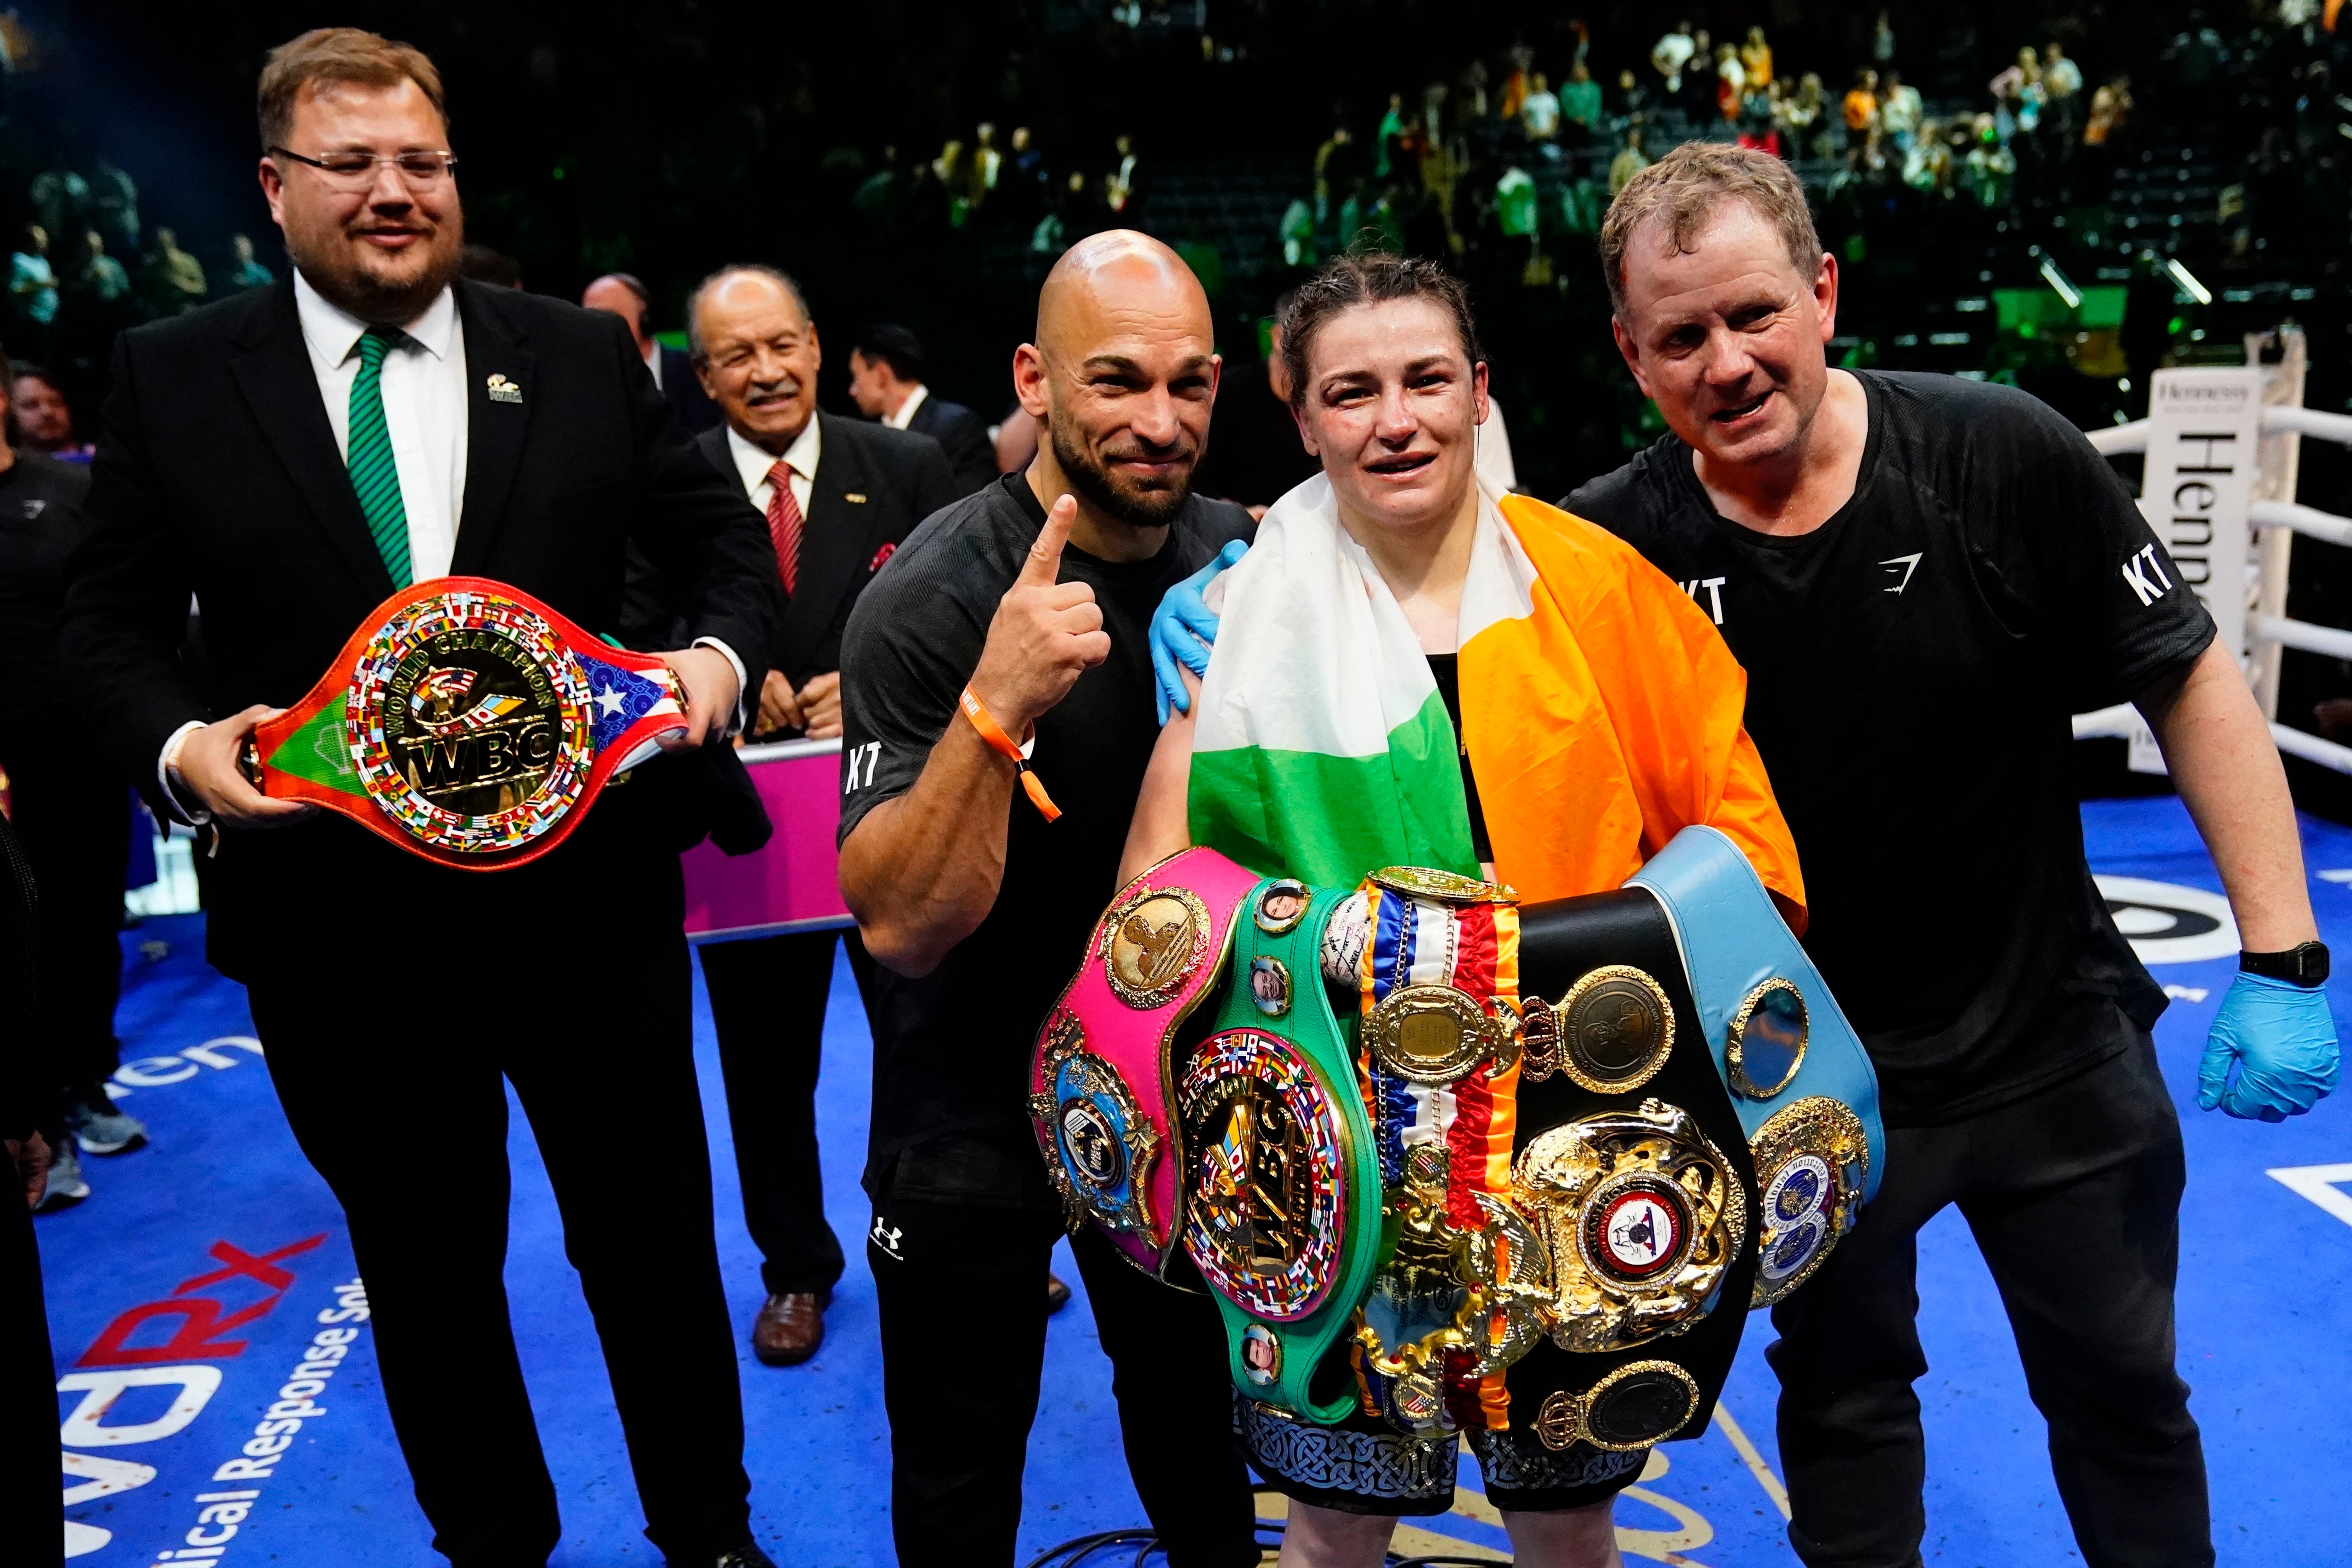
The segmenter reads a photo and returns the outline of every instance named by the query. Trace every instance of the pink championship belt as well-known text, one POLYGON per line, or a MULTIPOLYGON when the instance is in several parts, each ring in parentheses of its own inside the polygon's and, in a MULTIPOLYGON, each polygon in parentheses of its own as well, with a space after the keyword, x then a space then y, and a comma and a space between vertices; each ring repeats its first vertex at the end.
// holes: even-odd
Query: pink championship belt
POLYGON ((843 777, 842 741, 833 738, 743 745, 738 752, 774 827, 767 845, 751 854, 730 857, 708 840, 687 851, 681 858, 685 890, 685 931, 690 941, 704 942, 851 926, 855 923, 839 891, 836 845, 843 777))
POLYGON ((488 579, 451 575, 404 587, 372 611, 310 693, 292 708, 256 727, 246 767, 265 795, 309 801, 345 816, 408 851, 453 868, 492 871, 525 863, 554 848, 585 816, 607 780, 655 753, 662 734, 687 727, 679 687, 660 658, 611 647, 520 590, 488 579))
POLYGON ((1169 1054, 1181 1024, 1213 991, 1223 974, 1240 905, 1260 878, 1213 850, 1196 847, 1181 852, 1143 873, 1121 890, 1097 926, 1078 973, 1055 1005, 1041 1031, 1033 1064, 1030 1109, 1048 1169, 1075 1225, 1088 1219, 1139 1268, 1158 1278, 1177 1254, 1182 1231, 1169 1054))

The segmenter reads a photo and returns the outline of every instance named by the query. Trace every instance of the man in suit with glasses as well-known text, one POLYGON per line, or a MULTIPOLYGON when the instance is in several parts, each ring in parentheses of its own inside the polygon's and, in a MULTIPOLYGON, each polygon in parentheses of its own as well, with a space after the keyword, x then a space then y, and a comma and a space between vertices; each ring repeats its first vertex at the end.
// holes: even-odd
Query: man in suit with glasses
MULTIPOLYGON (((562 1534, 509 1325, 505 1290, 507 1082, 530 1115, 602 1346, 652 1541, 676 1568, 772 1568, 751 1537, 738 1382, 713 1236, 670 792, 658 781, 689 759, 648 761, 554 849, 526 866, 477 875, 412 855, 341 817, 257 792, 237 763, 257 721, 299 700, 373 609, 398 588, 454 574, 507 582, 593 631, 617 626, 632 545, 675 584, 685 629, 665 658, 688 693, 681 752, 726 741, 768 658, 776 569, 761 520, 679 432, 625 330, 607 315, 456 277, 463 224, 438 72, 421 52, 352 28, 311 31, 272 52, 259 82, 260 180, 294 264, 289 279, 121 337, 59 640, 104 753, 167 811, 217 832, 208 893, 209 956, 246 986, 289 1126, 346 1211, 386 1401, 438 1550, 461 1568, 541 1568, 562 1534), (630 1150, 651 1132, 693 1179, 652 1184, 630 1150), (206 669, 200 680, 178 658, 192 595, 202 605, 206 669)), ((268 1475, 269 1438, 215 1479, 268 1475)))

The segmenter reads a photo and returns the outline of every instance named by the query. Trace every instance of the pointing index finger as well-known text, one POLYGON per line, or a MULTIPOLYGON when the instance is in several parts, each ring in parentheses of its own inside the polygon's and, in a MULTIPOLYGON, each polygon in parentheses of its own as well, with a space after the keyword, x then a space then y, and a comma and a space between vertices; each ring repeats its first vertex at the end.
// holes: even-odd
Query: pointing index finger
POLYGON ((1037 538, 1027 554, 1016 586, 1052 586, 1056 580, 1061 558, 1075 517, 1076 497, 1066 494, 1055 501, 1037 538))

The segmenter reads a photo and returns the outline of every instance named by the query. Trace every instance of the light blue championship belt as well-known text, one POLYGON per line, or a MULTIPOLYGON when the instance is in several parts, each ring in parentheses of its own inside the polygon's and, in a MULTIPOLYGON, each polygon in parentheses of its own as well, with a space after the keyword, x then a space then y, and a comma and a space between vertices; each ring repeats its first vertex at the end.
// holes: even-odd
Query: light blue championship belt
POLYGON ((1352 1377, 1318 1401, 1309 1384, 1329 1352, 1350 1334, 1382 1251, 1382 1190, 1377 1153, 1346 1034, 1331 1005, 1319 962, 1326 926, 1349 894, 1273 879, 1252 889, 1234 921, 1232 969, 1208 1034, 1190 1053, 1174 1086, 1182 1157, 1183 1247, 1215 1297, 1227 1328, 1233 1380, 1244 1396, 1323 1425, 1343 1420, 1359 1406, 1352 1377))
POLYGON ((1672 925, 1703 1031, 1752 1150, 1760 1208, 1754 1307, 1773 1306, 1811 1279, 1877 1189, 1885 1168, 1885 1148, 1874 1069, 1858 1036, 1739 849, 1719 829, 1688 826, 1626 883, 1648 890, 1661 902, 1672 925))

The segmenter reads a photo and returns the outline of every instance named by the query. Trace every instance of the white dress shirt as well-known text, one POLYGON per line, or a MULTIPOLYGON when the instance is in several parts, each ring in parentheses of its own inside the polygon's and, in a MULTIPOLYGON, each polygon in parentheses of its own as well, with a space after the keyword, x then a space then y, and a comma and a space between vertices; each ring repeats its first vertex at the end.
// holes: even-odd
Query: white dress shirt
MULTIPOLYGON (((408 341, 386 353, 379 380, 385 420, 397 469, 410 545, 411 578, 418 582, 448 574, 462 505, 467 458, 468 388, 464 343, 453 292, 446 287, 422 314, 401 327, 408 341)), ((296 270, 294 286, 301 330, 340 453, 348 463, 350 402, 360 365, 359 341, 371 325, 328 301, 296 270)))
POLYGON ((919 383, 902 402, 898 410, 881 421, 885 426, 900 430, 908 429, 915 414, 928 397, 928 387, 919 383))
POLYGON ((662 355, 660 350, 660 344, 656 342, 652 350, 646 354, 645 362, 657 388, 662 388, 662 355))
MULTIPOLYGON (((779 457, 743 437, 730 424, 727 430, 728 447, 751 503, 765 516, 774 490, 769 476, 779 457)), ((814 479, 821 456, 821 426, 814 411, 803 430, 780 458, 789 466, 791 493, 805 524, 814 479)))

